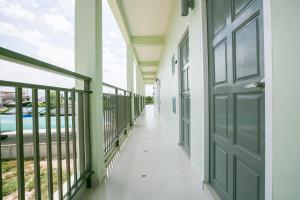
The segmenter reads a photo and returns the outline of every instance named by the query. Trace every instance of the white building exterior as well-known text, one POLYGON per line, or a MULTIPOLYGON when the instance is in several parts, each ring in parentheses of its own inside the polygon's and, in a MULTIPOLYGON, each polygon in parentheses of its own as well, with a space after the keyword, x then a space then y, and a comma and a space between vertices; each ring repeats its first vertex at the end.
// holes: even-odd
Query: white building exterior
MULTIPOLYGON (((109 1, 113 11, 124 35, 128 42, 135 50, 134 54, 139 60, 141 69, 146 72, 145 61, 151 62, 152 65, 157 64, 152 81, 159 80, 160 89, 156 88, 156 106, 160 109, 160 114, 174 134, 178 136, 178 142, 180 143, 180 84, 178 68, 178 62, 176 67, 175 80, 172 74, 172 59, 173 55, 179 61, 179 44, 184 35, 188 30, 190 45, 190 134, 190 161, 202 176, 204 183, 210 184, 209 153, 209 90, 208 65, 207 0, 195 0, 194 9, 190 9, 188 16, 182 17, 180 11, 180 1, 139 1, 129 0, 127 1, 109 1), (172 99, 175 89, 176 100, 177 113, 172 112, 172 99), (145 58, 147 53, 155 59, 145 58)), ((299 29, 298 22, 300 5, 298 1, 263 0, 261 13, 263 20, 263 45, 264 51, 263 60, 265 79, 265 103, 264 110, 265 152, 264 199, 296 199, 300 198, 298 179, 300 178, 300 159, 298 155, 298 142, 300 138, 298 123, 300 122, 298 118, 300 97, 298 90, 299 60, 300 40, 297 36, 299 29)))

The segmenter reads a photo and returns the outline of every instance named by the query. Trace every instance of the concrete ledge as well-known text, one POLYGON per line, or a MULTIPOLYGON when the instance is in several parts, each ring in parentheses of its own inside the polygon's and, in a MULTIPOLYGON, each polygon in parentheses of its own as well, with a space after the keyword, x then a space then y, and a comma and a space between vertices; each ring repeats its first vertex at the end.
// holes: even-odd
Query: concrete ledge
MULTIPOLYGON (((7 145, 1 145, 1 158, 4 159, 16 159, 17 148, 16 144, 9 144, 7 145)), ((24 158, 33 158, 34 156, 34 148, 33 143, 28 143, 30 144, 24 144, 24 158)), ((41 143, 39 144, 40 152, 40 158, 46 158, 47 156, 47 144, 45 143, 41 143)), ((52 157, 57 156, 57 144, 56 142, 52 142, 51 146, 52 148, 52 157)), ((61 143, 62 153, 62 154, 63 159, 66 155, 66 143, 64 142, 61 143)), ((70 156, 74 155, 73 154, 73 147, 72 142, 69 142, 69 148, 70 156)))

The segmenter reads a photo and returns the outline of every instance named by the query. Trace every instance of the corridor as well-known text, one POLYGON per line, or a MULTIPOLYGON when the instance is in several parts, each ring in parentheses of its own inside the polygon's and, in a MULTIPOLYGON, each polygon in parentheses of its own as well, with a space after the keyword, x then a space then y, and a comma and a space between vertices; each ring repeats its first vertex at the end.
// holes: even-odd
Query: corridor
POLYGON ((128 139, 124 143, 120 151, 116 156, 115 162, 112 163, 111 170, 108 170, 107 180, 100 185, 100 187, 87 190, 81 199, 98 200, 205 200, 210 199, 202 189, 201 177, 193 170, 188 158, 177 143, 177 135, 168 132, 163 120, 156 112, 154 106, 147 106, 136 122, 134 128, 130 131, 128 139))

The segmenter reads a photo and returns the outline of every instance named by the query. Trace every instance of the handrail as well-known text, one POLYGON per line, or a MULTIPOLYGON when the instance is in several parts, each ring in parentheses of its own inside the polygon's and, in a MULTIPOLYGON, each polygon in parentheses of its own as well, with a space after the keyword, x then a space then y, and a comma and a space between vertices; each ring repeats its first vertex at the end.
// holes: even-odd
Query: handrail
POLYGON ((103 81, 103 85, 111 88, 121 90, 122 91, 131 93, 131 91, 123 89, 124 88, 120 88, 107 83, 104 83, 103 81))
MULTIPOLYGON (((17 162, 18 194, 19 199, 25 199, 25 187, 26 187, 24 159, 27 158, 33 159, 34 165, 35 193, 36 199, 47 198, 42 196, 41 188, 40 163, 41 152, 46 151, 47 166, 48 198, 53 199, 56 195, 61 199, 65 198, 63 192, 67 192, 66 193, 67 198, 71 198, 82 186, 82 181, 86 180, 90 183, 91 161, 90 136, 90 124, 89 115, 90 111, 89 96, 91 92, 89 86, 91 78, 56 66, 24 55, 4 48, 0 47, 0 59, 20 64, 79 80, 84 81, 84 89, 67 88, 10 81, 0 80, 0 86, 15 88, 15 107, 16 111, 15 115, 16 125, 16 151, 15 158, 17 162), (32 107, 32 121, 33 153, 25 153, 24 142, 23 97, 23 88, 31 89, 32 107), (42 142, 46 144, 45 150, 40 151, 40 145, 41 141, 39 139, 40 131, 39 92, 43 90, 45 93, 45 115, 46 141, 42 142), (52 161, 57 159, 57 192, 54 191, 53 169, 52 161), (64 158, 66 163, 66 168, 61 167, 64 158), (57 150, 53 150, 52 145, 56 143, 57 150), (66 172, 66 180, 63 180, 63 172, 66 172), (65 147, 62 146, 62 137, 64 137, 65 147), (52 115, 56 118, 55 123, 51 119, 52 115), (51 91, 55 91, 55 96, 51 95, 51 91), (57 136, 54 138, 52 134, 54 131, 57 136), (51 115, 54 108, 55 114, 51 115), (51 126, 55 124, 55 130, 51 126), (75 179, 71 182, 71 176, 75 179), (64 121, 64 128, 61 122, 64 121), (55 103, 55 108, 51 105, 55 103), (60 112, 62 108, 64 113, 60 112), (66 191, 64 186, 66 182, 66 191), (88 177, 85 175, 89 173, 88 177)), ((2 187, 2 178, 0 173, 0 192, 2 187)))
POLYGON ((143 95, 135 93, 134 92, 121 88, 110 84, 103 82, 103 86, 110 87, 111 88, 120 90, 126 92, 141 96, 143 95))
POLYGON ((92 93, 92 91, 87 90, 83 90, 72 88, 68 88, 60 87, 50 86, 34 84, 23 83, 19 82, 7 81, 0 80, 0 84, 1 86, 10 87, 17 87, 26 88, 37 89, 50 90, 54 90, 59 91, 57 90, 64 91, 72 92, 85 93, 92 93))
POLYGON ((87 81, 91 81, 91 78, 88 77, 65 69, 39 60, 13 51, 7 49, 2 47, 0 47, 0 57, 1 59, 20 64, 35 68, 40 69, 44 71, 49 71, 58 74, 77 79, 87 81))

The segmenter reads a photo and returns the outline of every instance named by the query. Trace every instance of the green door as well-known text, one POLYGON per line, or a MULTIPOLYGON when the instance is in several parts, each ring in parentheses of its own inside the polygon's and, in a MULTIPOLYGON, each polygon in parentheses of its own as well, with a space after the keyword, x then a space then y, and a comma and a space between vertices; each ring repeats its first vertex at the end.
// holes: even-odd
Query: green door
POLYGON ((181 104, 180 108, 181 112, 181 144, 188 154, 190 154, 190 69, 189 48, 189 36, 187 32, 180 43, 180 80, 181 78, 180 84, 181 82, 180 90, 181 104))
POLYGON ((264 153, 265 149, 264 124, 264 76, 263 53, 263 29, 262 0, 207 0, 208 10, 209 57, 210 99, 210 183, 223 200, 264 200, 264 153))

